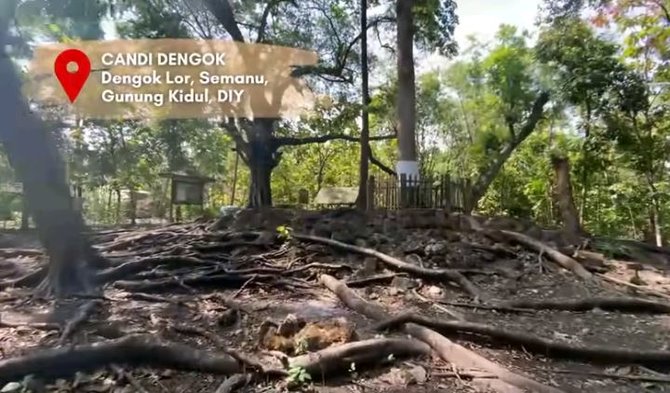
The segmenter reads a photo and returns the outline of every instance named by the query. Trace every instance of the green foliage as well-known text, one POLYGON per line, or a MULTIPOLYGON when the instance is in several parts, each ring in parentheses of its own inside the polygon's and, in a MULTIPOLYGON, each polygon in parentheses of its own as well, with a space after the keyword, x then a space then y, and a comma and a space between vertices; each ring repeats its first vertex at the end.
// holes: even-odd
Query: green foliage
POLYGON ((415 40, 420 44, 426 47, 437 49, 440 53, 448 56, 455 55, 458 49, 454 36, 454 32, 458 22, 458 17, 456 11, 457 5, 455 1, 451 0, 421 0, 414 2, 413 13, 416 27, 415 40))
MULTIPOLYGON (((658 87, 670 81, 668 40, 670 23, 655 0, 560 0, 546 2, 538 42, 532 47, 529 33, 504 24, 490 43, 471 40, 464 56, 445 68, 417 76, 417 143, 423 175, 448 174, 455 178, 475 178, 483 173, 524 123, 540 89, 551 89, 552 102, 538 128, 517 148, 489 188, 479 207, 485 213, 529 217, 545 225, 561 224, 552 193, 553 171, 548 158, 553 151, 569 157, 575 199, 587 229, 597 234, 643 238, 650 230, 650 206, 656 207, 666 239, 670 228, 670 181, 665 163, 670 161, 670 123, 669 116, 670 90, 658 87), (597 28, 608 24, 621 34, 623 45, 597 34, 597 28), (579 18, 586 5, 594 9, 596 17, 589 20, 579 18)), ((235 176, 235 204, 245 204, 249 185, 249 171, 241 160, 236 174, 232 137, 211 122, 196 120, 171 120, 152 123, 137 121, 83 121, 59 137, 72 183, 84 189, 86 217, 93 222, 118 223, 127 190, 147 191, 153 199, 152 214, 166 216, 169 192, 159 174, 165 171, 194 171, 217 178, 209 193, 209 212, 229 203, 235 176)), ((83 0, 21 0, 17 11, 18 31, 31 45, 40 40, 101 39, 101 20, 113 20, 123 38, 227 38, 227 33, 201 3, 178 0, 99 1, 83 0)), ((234 0, 235 18, 247 40, 316 50, 322 65, 341 67, 345 74, 336 81, 353 80, 359 71, 358 2, 347 0, 278 1, 264 4, 249 0, 234 0), (258 29, 265 13, 269 17, 261 38, 258 29)), ((323 143, 282 147, 282 159, 273 171, 272 186, 276 203, 296 203, 298 189, 305 188, 312 197, 323 187, 357 185, 360 147, 348 141, 334 140, 323 143)), ((311 138, 329 133, 359 137, 358 86, 308 79, 315 91, 334 98, 321 101, 314 111, 295 121, 282 121, 274 134, 278 137, 311 138)), ((456 3, 451 0, 423 0, 414 2, 415 42, 422 51, 455 55, 454 30, 458 23, 456 3)), ((395 99, 397 88, 395 77, 381 76, 387 82, 371 92, 370 123, 372 135, 388 134, 396 122, 395 99)), ((392 34, 394 1, 371 1, 369 7, 379 6, 382 11, 374 30, 392 34)), ((396 158, 396 141, 372 142, 373 156, 391 168, 396 158)), ((21 207, 18 198, 0 194, 0 206, 14 214, 21 207)), ((14 180, 9 164, 1 158, 0 178, 4 183, 14 180)), ((45 120, 62 120, 59 110, 39 108, 45 120)), ((288 241, 292 229, 281 225, 276 233, 288 241)), ((373 73, 382 67, 375 52, 370 54, 373 73)), ((309 383, 309 377, 294 369, 292 379, 309 383)), ((187 219, 200 212, 184 209, 187 219)), ((379 169, 371 165, 371 174, 380 175, 379 169)))
POLYGON ((277 232, 280 239, 286 240, 290 240, 291 238, 292 233, 293 229, 290 227, 284 226, 280 226, 278 227, 277 228, 277 232))
POLYGON ((288 371, 287 381, 289 384, 297 387, 306 385, 311 383, 312 379, 310 374, 308 373, 305 368, 301 367, 291 367, 288 371))

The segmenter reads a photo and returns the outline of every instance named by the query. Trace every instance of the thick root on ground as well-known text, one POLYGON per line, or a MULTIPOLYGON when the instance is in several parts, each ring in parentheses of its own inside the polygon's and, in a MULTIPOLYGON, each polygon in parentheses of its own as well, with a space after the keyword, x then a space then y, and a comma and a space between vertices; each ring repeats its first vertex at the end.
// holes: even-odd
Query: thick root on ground
MULTIPOLYGON (((542 384, 529 378, 511 371, 455 343, 431 329, 411 323, 404 326, 405 332, 429 345, 442 359, 462 369, 478 368, 494 374, 498 379, 482 378, 473 379, 473 383, 483 389, 492 389, 500 393, 521 392, 525 390, 543 393, 566 393, 562 390, 542 384)), ((390 317, 384 309, 376 304, 368 302, 359 296, 342 282, 329 275, 321 275, 320 282, 340 298, 345 305, 359 313, 369 318, 381 321, 386 320, 390 317)))
POLYGON ((28 375, 46 379, 67 378, 78 372, 89 372, 113 364, 162 368, 170 368, 188 371, 197 371, 225 375, 230 375, 241 372, 242 368, 238 362, 232 356, 195 349, 185 345, 173 343, 164 343, 150 336, 140 335, 131 335, 120 339, 85 345, 44 350, 24 356, 0 361, 0 385, 19 380, 28 375))
POLYGON ((555 357, 570 358, 574 360, 581 360, 603 364, 624 364, 633 363, 651 366, 662 366, 666 367, 670 365, 670 351, 645 351, 621 348, 616 348, 601 346, 577 346, 532 335, 525 331, 515 331, 503 329, 485 324, 462 321, 449 321, 433 319, 413 314, 406 314, 391 318, 376 325, 374 329, 381 330, 401 326, 407 323, 413 323, 432 328, 438 331, 448 333, 472 333, 475 340, 482 341, 476 337, 486 336, 498 340, 507 345, 512 344, 548 357, 555 357))

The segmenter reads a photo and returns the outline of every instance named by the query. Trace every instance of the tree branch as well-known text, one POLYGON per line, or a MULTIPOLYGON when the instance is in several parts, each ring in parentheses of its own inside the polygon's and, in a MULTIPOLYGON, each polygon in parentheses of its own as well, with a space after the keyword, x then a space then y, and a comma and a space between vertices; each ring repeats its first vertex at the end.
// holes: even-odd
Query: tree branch
POLYGON ((660 8, 663 13, 666 20, 666 22, 670 24, 670 12, 666 6, 664 5, 662 1, 654 1, 655 4, 660 8))
MULTIPOLYGON (((353 142, 359 142, 359 138, 354 136, 339 134, 329 134, 320 136, 299 138, 289 137, 280 137, 273 139, 277 146, 297 146, 315 143, 323 143, 334 140, 343 140, 353 142)), ((390 140, 396 138, 397 134, 389 134, 391 135, 374 136, 370 137, 370 141, 390 140)))
MULTIPOLYGON (((309 75, 327 75, 341 78, 345 80, 342 76, 348 58, 354 47, 362 37, 363 32, 360 32, 344 49, 342 53, 337 56, 338 59, 335 65, 327 66, 322 64, 320 65, 300 66, 295 68, 291 74, 294 77, 299 77, 309 75)), ((370 22, 367 26, 366 30, 376 26, 382 23, 387 23, 395 21, 395 18, 387 17, 380 17, 370 22)))
POLYGON ((384 172, 392 176, 397 177, 397 175, 395 171, 385 165, 380 161, 373 155, 372 150, 368 144, 368 155, 370 162, 384 172))
POLYGON ((228 121, 226 122, 221 122, 221 126, 232 139, 235 143, 236 149, 238 153, 244 162, 248 165, 248 154, 247 147, 248 149, 248 144, 243 138, 241 134, 237 125, 232 121, 228 121))
POLYGON ((234 13, 229 0, 203 0, 206 7, 230 35, 234 41, 244 43, 245 40, 234 17, 234 13))
POLYGON ((515 150, 535 129, 540 120, 543 118, 544 111, 544 107, 549 100, 550 96, 548 92, 543 91, 537 97, 523 125, 517 134, 513 132, 513 127, 511 127, 512 136, 503 146, 496 157, 490 161, 486 168, 482 171, 473 187, 471 197, 469 209, 474 209, 479 201, 484 195, 504 164, 515 150))
POLYGON ((289 2, 293 2, 293 0, 269 0, 264 9, 262 14, 257 36, 256 43, 260 43, 264 42, 265 36, 266 31, 268 23, 268 19, 273 8, 278 6, 283 1, 289 2))

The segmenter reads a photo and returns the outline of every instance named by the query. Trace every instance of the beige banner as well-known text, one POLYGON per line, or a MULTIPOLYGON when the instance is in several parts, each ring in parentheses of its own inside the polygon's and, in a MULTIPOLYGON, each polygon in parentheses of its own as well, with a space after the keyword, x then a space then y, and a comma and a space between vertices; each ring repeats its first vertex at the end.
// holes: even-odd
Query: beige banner
POLYGON ((299 49, 258 44, 241 44, 230 41, 161 39, 148 40, 86 41, 66 44, 51 44, 38 47, 31 62, 24 92, 28 98, 44 104, 64 105, 83 117, 103 119, 116 118, 197 118, 228 117, 251 118, 265 117, 276 118, 293 118, 313 107, 314 96, 304 82, 289 75, 294 67, 315 65, 317 61, 316 53, 299 49), (75 102, 71 104, 54 73, 55 58, 65 49, 78 49, 86 53, 91 63, 91 73, 75 102))

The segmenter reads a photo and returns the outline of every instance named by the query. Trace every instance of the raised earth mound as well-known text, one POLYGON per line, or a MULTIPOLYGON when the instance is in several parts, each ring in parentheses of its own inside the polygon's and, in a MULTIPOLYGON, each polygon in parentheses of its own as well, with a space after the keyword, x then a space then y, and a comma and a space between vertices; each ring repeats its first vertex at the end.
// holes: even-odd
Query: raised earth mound
POLYGON ((104 296, 71 299, 56 303, 29 295, 45 273, 45 258, 33 239, 8 233, 1 235, 0 264, 0 386, 2 392, 43 391, 78 392, 269 392, 291 390, 330 392, 615 392, 670 391, 670 339, 670 282, 664 273, 670 264, 670 251, 635 242, 593 238, 570 244, 562 233, 508 218, 468 217, 427 210, 364 214, 351 210, 321 212, 272 209, 260 211, 240 210, 213 221, 134 230, 97 231, 93 235, 97 246, 110 263, 94 277, 105 288, 104 296))

